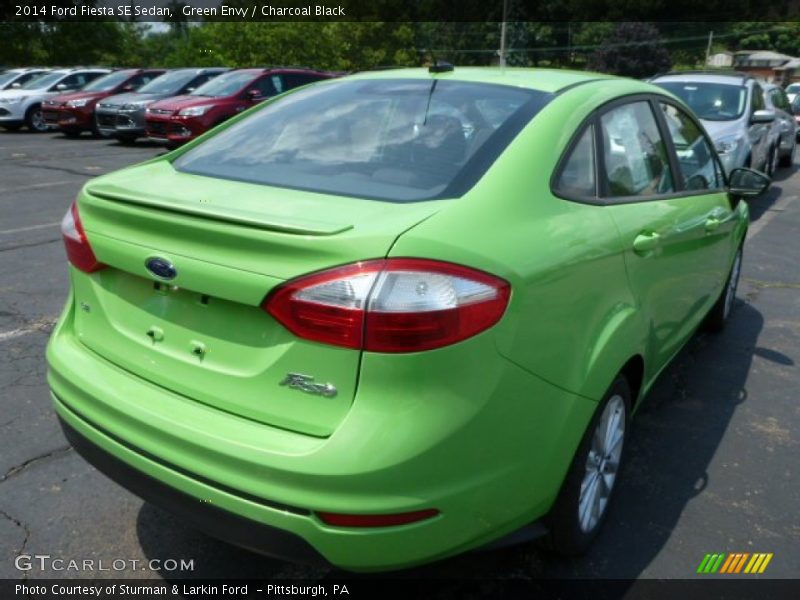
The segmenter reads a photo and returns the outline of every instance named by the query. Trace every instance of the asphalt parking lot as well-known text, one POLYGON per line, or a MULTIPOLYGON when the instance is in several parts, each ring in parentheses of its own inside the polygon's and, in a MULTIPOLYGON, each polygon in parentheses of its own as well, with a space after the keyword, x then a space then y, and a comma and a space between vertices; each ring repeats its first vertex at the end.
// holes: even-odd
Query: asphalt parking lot
MULTIPOLYGON (((797 458, 800 454, 800 220, 800 176, 797 166, 779 172, 770 192, 750 202, 752 221, 737 304, 729 329, 721 335, 697 334, 659 380, 635 422, 628 463, 604 532, 586 557, 572 561, 553 560, 531 544, 491 551, 475 552, 401 574, 408 577, 499 578, 571 577, 582 578, 691 578, 706 552, 769 552, 775 554, 764 577, 793 578, 800 562, 800 488, 797 458)), ((108 140, 0 132, 0 578, 37 577, 192 577, 325 578, 339 575, 333 570, 284 563, 228 546, 186 526, 177 518, 139 500, 91 468, 66 444, 50 407, 43 349, 67 294, 67 267, 57 224, 82 185, 90 178, 151 157, 163 149, 143 142, 129 148, 108 140), (69 559, 142 561, 121 571, 87 572, 43 570, 24 573, 14 568, 15 555, 42 554, 69 559), (144 571, 140 565, 149 559, 193 559, 194 570, 177 573, 144 571)))

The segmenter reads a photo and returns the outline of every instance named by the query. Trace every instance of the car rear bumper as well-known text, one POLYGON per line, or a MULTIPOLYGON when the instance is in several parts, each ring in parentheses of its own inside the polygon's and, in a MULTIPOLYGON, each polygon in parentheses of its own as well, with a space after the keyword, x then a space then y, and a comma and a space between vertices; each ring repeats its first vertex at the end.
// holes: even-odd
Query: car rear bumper
MULTIPOLYGON (((330 438, 319 438, 279 429, 211 408, 140 379, 90 351, 79 341, 72 328, 74 305, 71 297, 48 345, 49 378, 55 409, 90 462, 100 460, 98 467, 121 460, 131 490, 197 523, 215 536, 219 530, 203 525, 221 510, 234 521, 252 522, 252 533, 219 537, 263 553, 298 558, 296 550, 307 546, 330 563, 345 569, 364 571, 403 568, 488 544, 535 521, 548 511, 596 403, 559 390, 512 366, 501 380, 488 386, 506 401, 482 403, 461 397, 449 411, 441 389, 411 399, 407 390, 379 395, 364 384, 347 418, 330 438), (375 528, 349 528, 327 525, 317 515, 317 511, 363 514, 403 513, 430 508, 439 509, 438 516, 409 525, 375 528), (288 544, 288 552, 256 535, 259 530, 271 535, 277 528, 280 540, 301 539, 288 544), (154 479, 161 491, 154 495, 141 488, 140 478, 154 479), (508 431, 490 430, 499 422, 507 425, 508 431), (112 459, 92 459, 99 453, 112 459), (523 393, 532 399, 515 398, 523 393)), ((402 368, 392 370, 405 379, 402 368)), ((494 369, 487 364, 485 378, 494 369)))
MULTIPOLYGON (((156 478, 150 476, 111 453, 79 431, 78 427, 85 430, 91 426, 54 397, 60 411, 71 414, 70 420, 76 426, 59 416, 60 427, 71 446, 89 463, 108 477, 146 501, 166 509, 216 538, 240 547, 270 556, 274 556, 308 564, 329 565, 317 551, 301 537, 283 530, 253 521, 186 494, 156 478)), ((119 446, 133 452, 142 452, 118 440, 114 440, 106 434, 96 431, 95 435, 107 435, 109 443, 116 442, 119 446)))

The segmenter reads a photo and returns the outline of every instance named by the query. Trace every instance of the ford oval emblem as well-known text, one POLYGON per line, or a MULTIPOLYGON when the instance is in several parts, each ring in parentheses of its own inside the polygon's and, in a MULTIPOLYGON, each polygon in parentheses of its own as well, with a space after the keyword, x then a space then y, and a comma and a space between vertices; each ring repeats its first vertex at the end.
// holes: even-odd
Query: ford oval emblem
POLYGON ((177 272, 173 264, 167 259, 159 257, 153 257, 146 260, 145 265, 148 271, 157 277, 164 280, 171 280, 175 278, 177 274, 177 272))

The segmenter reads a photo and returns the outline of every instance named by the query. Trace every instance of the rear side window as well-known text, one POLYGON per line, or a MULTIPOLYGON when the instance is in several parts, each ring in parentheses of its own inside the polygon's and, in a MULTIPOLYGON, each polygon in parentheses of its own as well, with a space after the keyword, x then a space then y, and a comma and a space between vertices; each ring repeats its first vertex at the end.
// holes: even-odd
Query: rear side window
POLYGON ((717 189, 723 187, 724 183, 720 178, 714 155, 714 150, 697 125, 682 111, 671 104, 660 103, 677 156, 679 168, 684 179, 686 189, 691 190, 717 189))
POLYGON ((556 186, 555 191, 567 197, 588 197, 596 195, 595 161, 594 126, 587 127, 563 164, 556 186))
POLYGON ((647 101, 640 101, 624 105, 610 110, 600 117, 604 159, 603 169, 608 183, 608 196, 613 197, 648 196, 670 193, 675 190, 666 147, 661 137, 655 117, 647 101))
POLYGON ((277 100, 256 113, 212 137, 174 160, 178 171, 331 194, 401 202, 460 196, 473 186, 515 136, 552 97, 549 93, 508 86, 444 80, 375 80, 335 81, 297 91, 277 100))

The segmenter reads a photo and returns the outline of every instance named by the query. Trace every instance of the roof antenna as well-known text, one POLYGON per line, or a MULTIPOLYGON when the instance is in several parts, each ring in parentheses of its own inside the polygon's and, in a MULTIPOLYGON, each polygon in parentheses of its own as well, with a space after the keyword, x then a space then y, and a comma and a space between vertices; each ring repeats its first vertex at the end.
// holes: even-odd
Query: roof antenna
POLYGON ((454 64, 444 61, 436 60, 428 69, 430 73, 439 73, 450 72, 454 71, 454 64))

